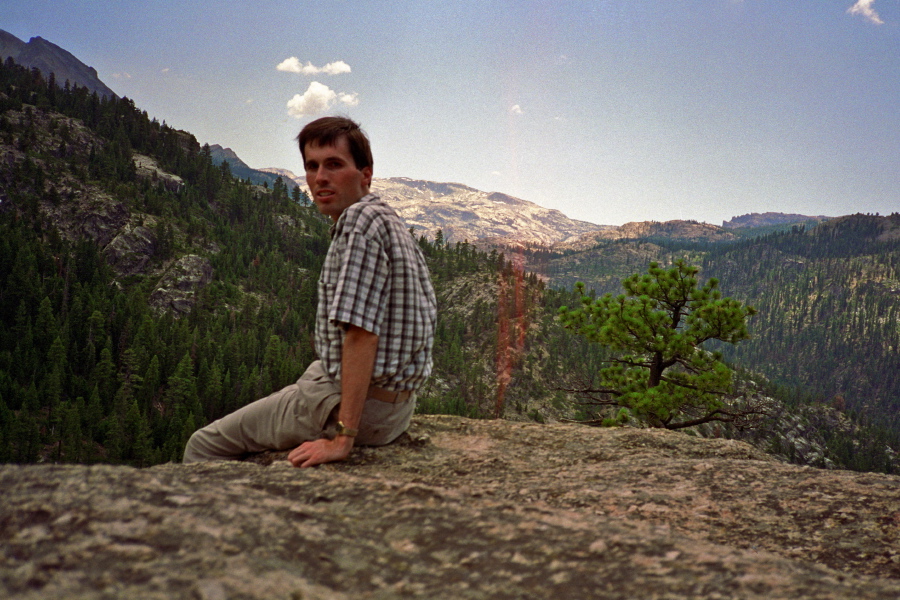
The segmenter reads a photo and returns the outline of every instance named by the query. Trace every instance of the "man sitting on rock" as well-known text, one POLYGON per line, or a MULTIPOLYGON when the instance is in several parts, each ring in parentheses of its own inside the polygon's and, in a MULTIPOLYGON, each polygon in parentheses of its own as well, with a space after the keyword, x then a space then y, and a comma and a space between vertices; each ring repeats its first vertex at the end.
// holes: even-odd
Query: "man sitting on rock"
POLYGON ((431 372, 436 302, 427 266, 418 245, 397 214, 369 190, 373 172, 373 160, 368 138, 356 123, 347 118, 325 117, 309 123, 297 137, 311 197, 321 213, 333 219, 332 239, 319 280, 315 341, 319 360, 314 361, 296 383, 244 407, 193 433, 184 452, 184 463, 212 460, 236 459, 253 452, 291 449, 287 459, 297 468, 346 459, 355 443, 377 446, 391 442, 407 429, 415 406, 415 393, 431 372))

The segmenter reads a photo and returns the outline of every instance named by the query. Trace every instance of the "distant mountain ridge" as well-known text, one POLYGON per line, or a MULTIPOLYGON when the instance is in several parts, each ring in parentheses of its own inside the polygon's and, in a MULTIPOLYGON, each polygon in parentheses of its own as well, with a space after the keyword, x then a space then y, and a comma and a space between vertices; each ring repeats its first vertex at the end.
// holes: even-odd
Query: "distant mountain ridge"
POLYGON ((265 183, 270 188, 280 176, 289 189, 299 185, 296 180, 296 176, 286 170, 266 169, 255 169, 246 164, 231 148, 225 148, 218 144, 211 144, 210 151, 212 161, 216 166, 227 161, 232 174, 242 179, 248 179, 259 186, 265 183))
MULTIPOLYGON (((603 241, 656 238, 684 241, 716 243, 734 241, 739 237, 730 230, 829 220, 833 217, 770 212, 749 214, 727 220, 720 226, 688 220, 630 222, 620 226, 602 225, 571 219, 558 210, 548 209, 526 200, 498 192, 486 192, 458 183, 421 180, 403 177, 373 179, 371 190, 380 194, 417 233, 433 240, 440 229, 444 240, 451 243, 468 241, 486 249, 492 246, 513 248, 529 245, 569 251, 585 250, 603 241)), ((216 144, 211 146, 213 161, 217 164, 227 160, 234 174, 257 183, 266 181, 270 184, 279 176, 289 187, 295 185, 309 193, 304 177, 282 168, 253 169, 241 160, 233 150, 216 144)))
MULTIPOLYGON (((447 183, 397 177, 386 179, 374 179, 372 188, 393 206, 410 227, 433 240, 439 229, 447 242, 475 241, 482 247, 495 246, 520 247, 524 244, 571 250, 583 250, 605 240, 660 238, 688 241, 722 242, 736 239, 728 230, 757 228, 813 221, 820 222, 833 217, 770 212, 745 214, 723 222, 721 227, 693 221, 643 222, 627 223, 621 226, 599 225, 569 218, 558 210, 544 208, 534 203, 499 192, 485 192, 457 183, 447 183)), ((86 65, 69 52, 40 37, 33 37, 27 43, 0 29, 0 59, 12 58, 17 64, 41 70, 47 77, 51 72, 60 86, 67 80, 104 96, 118 96, 98 78, 96 69, 86 65)), ((305 180, 287 169, 271 168, 255 169, 246 164, 232 149, 214 143, 210 148, 214 164, 227 162, 233 174, 257 184, 272 186, 279 176, 290 188, 296 186, 306 190, 305 180)))
POLYGON ((433 238, 439 229, 447 242, 476 241, 496 243, 531 243, 547 245, 573 240, 585 233, 602 230, 603 226, 571 219, 558 210, 548 209, 522 199, 496 192, 485 192, 457 183, 441 183, 397 177, 386 179, 374 179, 371 191, 379 193, 384 200, 393 206, 410 227, 433 238))
MULTIPOLYGON (((557 210, 544 208, 532 202, 497 192, 486 192, 458 183, 438 182, 399 177, 373 180, 371 190, 379 194, 417 234, 434 239, 440 229, 443 239, 450 243, 468 241, 482 246, 493 245, 506 246, 527 243, 547 246, 576 241, 582 236, 609 230, 612 226, 598 225, 569 218, 557 210)), ((289 180, 308 192, 305 179, 285 169, 267 168, 260 171, 289 180)))
POLYGON ((675 220, 663 222, 650 221, 638 222, 630 222, 620 226, 606 226, 602 230, 581 235, 578 239, 554 246, 554 250, 581 251, 589 249, 603 242, 617 240, 638 240, 661 239, 695 242, 709 242, 713 243, 734 241, 738 237, 722 227, 696 221, 675 220))
POLYGON ((751 213, 740 216, 734 217, 728 221, 723 221, 722 227, 729 229, 739 228, 762 227, 776 225, 800 223, 812 221, 819 222, 834 218, 822 215, 816 216, 810 216, 798 214, 791 214, 776 212, 766 212, 764 213, 751 213))
POLYGON ((0 59, 12 58, 17 64, 30 68, 38 68, 47 78, 52 72, 57 83, 61 88, 67 80, 72 84, 76 84, 102 96, 117 96, 99 77, 96 69, 85 64, 66 50, 40 37, 32 37, 27 43, 4 30, 0 30, 0 59))

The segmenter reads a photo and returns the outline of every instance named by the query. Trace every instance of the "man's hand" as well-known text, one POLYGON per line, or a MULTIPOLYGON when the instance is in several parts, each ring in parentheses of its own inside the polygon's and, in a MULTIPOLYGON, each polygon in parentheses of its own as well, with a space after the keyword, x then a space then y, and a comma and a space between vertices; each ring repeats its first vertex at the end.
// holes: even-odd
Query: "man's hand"
MULTIPOLYGON (((338 416, 339 422, 350 428, 358 428, 371 379, 378 345, 378 336, 359 327, 351 325, 347 329, 344 339, 342 354, 341 400, 338 416)), ((322 439, 303 443, 288 454, 288 460, 296 467, 309 467, 328 462, 344 460, 348 458, 354 444, 354 437, 339 435, 332 440, 322 439)))
POLYGON ((302 468, 309 467, 324 463, 344 460, 349 457, 353 444, 353 438, 348 436, 338 436, 332 440, 320 439, 303 443, 289 453, 288 459, 294 467, 302 468))

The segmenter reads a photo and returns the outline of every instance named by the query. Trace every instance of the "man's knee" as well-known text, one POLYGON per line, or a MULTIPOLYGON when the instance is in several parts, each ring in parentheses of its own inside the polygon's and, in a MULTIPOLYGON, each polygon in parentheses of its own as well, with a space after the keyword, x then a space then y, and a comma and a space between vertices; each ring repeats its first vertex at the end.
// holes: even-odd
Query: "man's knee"
POLYGON ((209 460, 200 450, 201 445, 199 439, 199 435, 200 431, 198 430, 193 433, 186 444, 183 456, 183 462, 185 464, 209 460))
POLYGON ((189 439, 185 447, 182 462, 186 464, 190 463, 203 462, 218 460, 228 460, 237 458, 237 456, 224 455, 216 444, 212 443, 212 438, 216 435, 208 426, 194 432, 189 439))

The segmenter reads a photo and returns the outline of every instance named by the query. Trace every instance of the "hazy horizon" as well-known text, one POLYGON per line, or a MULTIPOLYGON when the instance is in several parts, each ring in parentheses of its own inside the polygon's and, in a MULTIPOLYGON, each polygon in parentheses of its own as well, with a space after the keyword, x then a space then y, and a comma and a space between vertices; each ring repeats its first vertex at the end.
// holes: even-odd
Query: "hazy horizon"
POLYGON ((135 3, 36 0, 26 3, 0 0, 0 27, 23 40, 39 35, 97 69, 100 79, 155 118, 195 134, 200 142, 229 147, 251 167, 302 170, 293 139, 304 123, 324 114, 345 114, 359 121, 373 140, 376 178, 400 177, 454 183, 518 197, 590 223, 618 225, 630 221, 686 219, 719 224, 741 214, 773 212, 837 216, 859 212, 888 214, 900 209, 900 77, 900 2, 885 0, 736 0, 545 2, 341 2, 298 6, 297 2, 224 2, 213 5, 157 0, 135 3))

